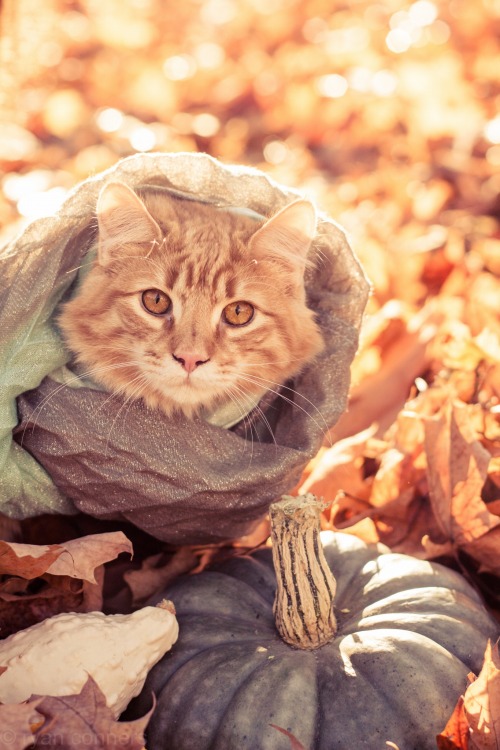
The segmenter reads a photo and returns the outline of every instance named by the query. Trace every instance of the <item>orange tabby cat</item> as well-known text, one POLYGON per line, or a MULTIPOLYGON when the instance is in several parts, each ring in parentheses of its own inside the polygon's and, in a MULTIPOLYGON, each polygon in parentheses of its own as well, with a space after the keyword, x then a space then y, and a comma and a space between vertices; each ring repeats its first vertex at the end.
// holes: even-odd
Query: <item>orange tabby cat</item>
POLYGON ((196 201, 185 200, 163 192, 144 190, 139 198, 125 183, 108 183, 101 192, 97 206, 99 235, 96 261, 73 299, 64 306, 59 322, 68 346, 96 382, 129 398, 142 398, 147 405, 170 414, 178 409, 189 417, 232 401, 240 405, 251 395, 258 396, 294 375, 322 349, 323 342, 312 311, 306 306, 303 277, 307 254, 316 229, 315 209, 310 202, 298 199, 265 222, 251 216, 196 201))

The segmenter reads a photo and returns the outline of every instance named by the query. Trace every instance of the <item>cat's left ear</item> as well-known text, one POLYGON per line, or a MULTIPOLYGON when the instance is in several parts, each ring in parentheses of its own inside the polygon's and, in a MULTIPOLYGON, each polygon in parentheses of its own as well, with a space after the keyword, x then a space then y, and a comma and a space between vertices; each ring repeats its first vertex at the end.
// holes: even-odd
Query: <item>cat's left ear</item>
POLYGON ((276 260, 289 271, 293 280, 298 284, 302 283, 307 256, 311 243, 315 236, 317 222, 316 211, 312 203, 306 200, 299 199, 285 207, 267 221, 251 238, 250 248, 257 260, 276 260))
POLYGON ((131 188, 120 182, 112 182, 105 185, 100 193, 97 204, 97 215, 99 231, 99 243, 98 254, 100 264, 105 266, 125 253, 129 247, 134 247, 133 252, 145 255, 150 251, 154 244, 162 242, 162 234, 160 228, 148 211, 144 204, 131 188))

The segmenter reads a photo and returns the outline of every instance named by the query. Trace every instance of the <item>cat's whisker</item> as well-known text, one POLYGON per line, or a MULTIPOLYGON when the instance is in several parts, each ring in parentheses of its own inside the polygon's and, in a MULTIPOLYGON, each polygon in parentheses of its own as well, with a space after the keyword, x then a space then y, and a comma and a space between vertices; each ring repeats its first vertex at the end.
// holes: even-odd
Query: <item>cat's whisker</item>
POLYGON ((270 360, 266 361, 262 360, 254 363, 245 361, 244 366, 257 367, 264 365, 272 365, 270 366, 279 365, 283 365, 287 366, 294 362, 300 361, 301 362, 303 361, 303 357, 287 357, 286 359, 278 360, 270 360))
MULTIPOLYGON (((33 411, 34 423, 30 429, 34 430, 38 423, 38 419, 42 411, 55 396, 63 389, 69 387, 71 388, 71 383, 80 381, 81 379, 97 373, 104 372, 108 370, 126 367, 126 364, 121 363, 119 364, 110 364, 106 366, 100 366, 87 371, 79 375, 75 375, 66 382, 61 384, 53 391, 41 401, 33 411)), ((24 437, 28 428, 27 424, 22 433, 20 446, 23 446, 24 437)))
MULTIPOLYGON (((80 381, 82 379, 89 376, 113 370, 127 368, 131 366, 141 367, 141 362, 129 360, 129 362, 109 364, 105 366, 96 367, 86 371, 80 375, 75 375, 66 382, 58 385, 56 389, 46 396, 37 407, 33 410, 32 417, 34 421, 31 425, 26 425, 22 432, 20 444, 22 448, 26 433, 30 428, 33 433, 36 428, 43 409, 47 407, 52 399, 56 397, 64 388, 71 388, 71 383, 80 381)), ((109 395, 108 400, 119 395, 125 395, 117 389, 109 395)), ((145 378, 145 386, 146 384, 146 375, 145 378)))
MULTIPOLYGON (((275 437, 274 433, 265 413, 259 405, 257 404, 254 408, 259 414, 261 418, 268 430, 274 444, 277 449, 278 446, 275 437)), ((233 387, 238 389, 238 390, 242 395, 244 399, 247 394, 243 390, 243 389, 235 384, 233 387)), ((256 430, 256 435, 258 438, 258 434, 256 430)))
MULTIPOLYGON (((134 399, 138 398, 141 393, 147 385, 147 377, 142 373, 127 384, 131 387, 136 381, 138 384, 129 394, 124 400, 117 412, 109 430, 105 446, 105 452, 107 452, 114 427, 123 409, 128 406, 130 407, 134 399)), ((113 396, 118 396, 122 394, 118 393, 111 394, 113 396)), ((108 399, 103 403, 107 403, 108 399)))
POLYGON ((72 273, 86 267, 94 265, 94 261, 92 260, 85 263, 81 265, 68 270, 64 273, 68 274, 72 273))
MULTIPOLYGON (((233 401, 254 446, 254 437, 269 433, 276 446, 276 439, 268 415, 257 405, 253 420, 245 416, 249 393, 262 389, 287 398, 273 389, 281 385, 260 377, 260 373, 285 380, 321 347, 321 335, 304 300, 303 290, 290 291, 302 282, 301 273, 316 229, 315 210, 307 200, 296 202, 256 224, 248 215, 237 216, 207 203, 203 206, 164 196, 163 192, 135 192, 124 183, 109 182, 102 187, 95 207, 96 223, 90 255, 80 257, 81 268, 92 266, 77 293, 63 307, 57 321, 69 349, 74 353, 81 368, 102 362, 74 380, 90 378, 103 385, 107 396, 97 400, 109 413, 108 400, 121 396, 108 439, 108 445, 117 419, 122 417, 134 399, 142 399, 148 408, 159 409, 169 416, 177 409, 190 418, 223 397, 227 405, 233 401), (227 285, 234 282, 234 299, 249 300, 246 304, 261 309, 250 328, 226 329, 214 324, 214 311, 228 308, 227 285), (269 345, 259 356, 277 361, 248 363, 243 379, 238 371, 244 360, 244 349, 253 332, 269 345), (156 289, 171 298, 164 311, 146 305, 143 291, 156 289), (196 367, 210 360, 210 364, 194 374, 196 367), (289 332, 289 338, 280 337, 279 329, 289 332), (182 363, 184 373, 173 360, 182 363), (295 232, 299 224, 304 232, 295 232)), ((311 417, 298 393, 295 406, 311 417)), ((44 409, 58 389, 38 406, 44 409)))
POLYGON ((248 376, 260 381, 262 384, 275 386, 291 392, 293 394, 301 398, 311 406, 317 413, 323 421, 327 430, 331 429, 320 411, 313 402, 297 390, 293 388, 278 382, 272 381, 261 376, 253 374, 246 373, 248 376))
POLYGON ((307 417, 311 419, 321 432, 327 432, 329 428, 327 423, 320 411, 312 402, 297 391, 293 389, 256 376, 242 375, 240 373, 240 379, 246 380, 247 382, 258 385, 272 384, 290 391, 294 394, 303 398, 316 410, 321 417, 324 424, 324 427, 314 418, 312 414, 299 404, 273 388, 268 388, 268 390, 284 400, 292 406, 297 408, 304 413, 307 417))
POLYGON ((251 450, 249 466, 251 465, 253 458, 254 447, 253 426, 251 421, 245 412, 245 408, 242 401, 239 400, 237 395, 232 392, 236 389, 234 385, 229 388, 224 389, 224 393, 230 398, 233 403, 235 403, 241 414, 241 421, 243 422, 245 429, 245 446, 248 442, 248 425, 250 428, 251 450))

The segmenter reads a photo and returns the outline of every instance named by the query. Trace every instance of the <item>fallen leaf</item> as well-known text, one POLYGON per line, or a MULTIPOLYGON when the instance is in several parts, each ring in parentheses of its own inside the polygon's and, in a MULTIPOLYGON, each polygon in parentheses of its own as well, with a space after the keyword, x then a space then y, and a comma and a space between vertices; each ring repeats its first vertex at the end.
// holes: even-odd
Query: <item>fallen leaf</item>
POLYGON ((383 357, 381 365, 377 372, 366 378, 352 389, 348 411, 341 417, 329 434, 331 440, 336 441, 360 432, 376 423, 382 431, 390 426, 407 400, 415 378, 423 372, 429 363, 428 344, 436 333, 438 324, 442 319, 442 314, 434 304, 430 304, 412 319, 402 335, 393 342, 383 357))
POLYGON ((327 501, 333 500, 340 491, 356 497, 364 497, 367 493, 363 476, 363 463, 361 459, 366 450, 367 442, 373 435, 375 431, 372 427, 348 438, 339 441, 330 448, 323 451, 319 459, 308 476, 298 489, 298 494, 304 494, 310 492, 327 501))
POLYGON ((438 750, 469 750, 469 725, 464 710, 464 699, 461 695, 456 706, 444 730, 436 738, 438 750))
POLYGON ((489 641, 485 653, 484 664, 478 677, 466 690, 464 698, 464 712, 470 728, 469 750, 497 750, 500 746, 500 656, 497 643, 493 647, 489 641))
POLYGON ((0 541, 0 574, 14 575, 28 579, 32 579, 43 575, 64 549, 59 545, 30 545, 19 543, 0 541))
MULTIPOLYGON (((79 611, 85 598, 81 583, 68 578, 65 579, 59 578, 57 587, 43 579, 36 579, 32 582, 28 582, 29 588, 23 593, 15 594, 0 592, 0 631, 1 637, 5 637, 19 630, 24 629, 47 618, 65 611, 79 611), (65 584, 60 585, 64 579, 65 584), (33 584, 33 591, 30 589, 33 584)), ((10 579, 15 581, 20 579, 10 579)))
POLYGON ((490 513, 481 497, 481 491, 486 479, 490 455, 476 438, 469 425, 467 415, 467 408, 464 404, 448 402, 438 416, 425 419, 425 444, 428 468, 427 472, 430 498, 433 510, 443 533, 459 547, 476 540, 500 524, 500 518, 490 513))
POLYGON ((145 744, 144 732, 154 708, 145 716, 132 722, 118 722, 114 719, 112 711, 107 707, 105 697, 93 679, 90 676, 79 694, 59 697, 50 697, 32 696, 40 701, 37 705, 37 711, 45 718, 45 722, 36 733, 35 747, 51 747, 63 750, 81 750, 82 745, 110 750, 114 750, 118 747, 128 750, 143 750, 145 744))
POLYGON ((56 545, 36 545, 17 543, 11 543, 0 541, 0 574, 8 574, 30 579, 39 577, 46 573, 57 576, 68 576, 96 583, 94 572, 96 567, 115 558, 122 552, 133 553, 132 545, 122 532, 110 532, 106 533, 91 535, 69 541, 56 545))
POLYGON ((133 555, 133 549, 131 543, 121 531, 90 535, 69 541, 61 545, 63 549, 57 558, 46 571, 52 575, 64 575, 88 581, 92 583, 97 583, 94 572, 97 567, 116 558, 122 551, 133 555))
POLYGON ((21 704, 7 705, 0 704, 0 750, 24 750, 29 747, 33 746, 35 732, 42 724, 44 720, 42 716, 36 710, 40 702, 38 699, 21 704))
POLYGON ((132 592, 132 603, 134 607, 144 602, 157 592, 164 588, 180 575, 188 572, 197 566, 198 559, 191 547, 185 546, 178 549, 163 566, 159 564, 164 558, 162 553, 147 558, 143 561, 142 566, 139 570, 130 570, 125 572, 123 577, 132 592))

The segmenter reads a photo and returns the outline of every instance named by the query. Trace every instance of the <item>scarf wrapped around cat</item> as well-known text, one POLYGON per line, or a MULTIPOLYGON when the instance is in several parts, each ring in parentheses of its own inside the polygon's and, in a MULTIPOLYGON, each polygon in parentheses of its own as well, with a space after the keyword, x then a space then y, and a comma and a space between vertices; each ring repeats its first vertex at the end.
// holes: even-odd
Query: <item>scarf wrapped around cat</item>
POLYGON ((0 254, 0 512, 18 519, 45 513, 73 513, 78 510, 97 517, 129 521, 158 538, 174 544, 217 542, 245 535, 265 513, 270 503, 295 485, 304 467, 321 445, 326 429, 334 424, 345 409, 349 380, 349 368, 358 344, 359 327, 370 287, 339 225, 321 214, 304 276, 308 307, 313 311, 325 343, 324 350, 282 389, 283 399, 270 391, 247 418, 225 430, 220 423, 148 409, 142 401, 131 401, 121 410, 117 400, 74 368, 57 323, 61 303, 71 300, 96 240, 95 205, 104 184, 119 181, 138 191, 151 187, 245 213, 269 217, 301 196, 279 185, 259 171, 242 167, 229 167, 204 154, 150 154, 131 157, 73 189, 56 215, 33 222, 0 254))

